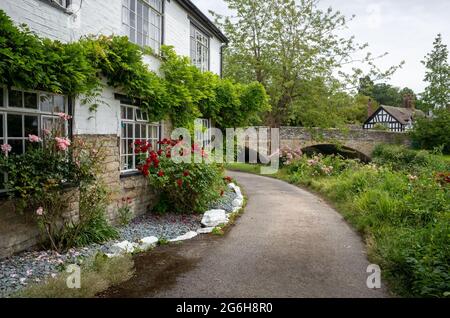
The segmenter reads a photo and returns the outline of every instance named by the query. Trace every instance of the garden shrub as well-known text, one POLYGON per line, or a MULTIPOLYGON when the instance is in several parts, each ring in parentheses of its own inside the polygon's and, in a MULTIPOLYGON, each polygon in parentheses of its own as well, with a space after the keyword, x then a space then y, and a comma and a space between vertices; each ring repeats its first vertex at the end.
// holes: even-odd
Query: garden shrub
POLYGON ((429 297, 450 297, 450 178, 448 162, 440 156, 424 151, 416 151, 400 146, 378 146, 375 152, 375 163, 363 164, 355 160, 347 160, 338 156, 315 156, 311 158, 303 156, 282 169, 287 171, 289 181, 307 186, 322 193, 335 202, 348 220, 363 234, 367 240, 372 261, 380 265, 393 290, 403 295, 429 297))
POLYGON ((152 150, 157 148, 145 141, 136 141, 136 152, 141 154, 141 158, 139 168, 143 175, 149 178, 150 183, 161 193, 163 205, 158 208, 165 207, 158 212, 164 212, 169 209, 178 213, 197 213, 204 212, 212 201, 216 200, 221 194, 225 188, 225 183, 223 177, 223 167, 216 164, 203 162, 199 163, 194 162, 194 158, 193 154, 198 154, 204 161, 208 155, 196 145, 191 146, 185 144, 181 141, 164 139, 163 141, 159 142, 160 150, 152 150), (177 163, 177 159, 185 161, 177 163))
MULTIPOLYGON (((50 243, 52 249, 60 251, 69 247, 102 242, 117 235, 116 231, 107 224, 104 214, 106 207, 107 194, 97 178, 102 155, 101 147, 87 146, 81 141, 72 141, 63 136, 60 129, 56 128, 51 131, 43 130, 43 138, 33 135, 29 135, 26 152, 18 155, 11 153, 11 146, 7 144, 2 145, 0 157, 0 171, 8 172, 8 177, 5 185, 9 195, 17 211, 31 216, 37 223, 42 234, 50 243), (78 190, 80 195, 80 204, 76 221, 64 215, 68 205, 67 201, 68 191, 78 190)), ((60 114, 59 123, 55 127, 63 127, 65 122, 71 118, 66 114, 60 114)))
POLYGON ((433 111, 433 116, 430 118, 427 117, 423 118, 418 118, 410 134, 413 140, 413 144, 418 148, 432 150, 436 148, 442 147, 442 151, 447 154, 450 154, 450 109, 438 109, 433 111))
POLYGON ((376 147, 373 153, 373 161, 378 164, 383 165, 388 165, 395 169, 405 169, 413 172, 417 172, 425 168, 430 168, 436 171, 444 171, 450 169, 450 164, 439 155, 435 155, 423 150, 421 151, 417 151, 403 146, 382 144, 376 147))

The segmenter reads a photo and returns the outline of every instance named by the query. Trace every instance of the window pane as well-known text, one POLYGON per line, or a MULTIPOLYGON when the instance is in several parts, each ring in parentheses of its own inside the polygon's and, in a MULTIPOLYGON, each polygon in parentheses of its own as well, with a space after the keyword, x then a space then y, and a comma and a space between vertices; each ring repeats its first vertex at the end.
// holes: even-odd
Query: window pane
POLYGON ((24 104, 25 108, 36 109, 38 108, 37 101, 37 94, 35 93, 24 92, 24 104))
POLYGON ((23 137, 22 132, 22 116, 20 115, 8 115, 7 118, 7 125, 8 137, 23 137))
POLYGON ((138 140, 142 138, 143 137, 145 136, 141 136, 141 132, 140 127, 141 125, 136 124, 135 127, 135 139, 138 140))
POLYGON ((141 17, 142 17, 143 3, 142 5, 141 1, 138 1, 137 4, 137 15, 141 17))
POLYGON ((132 120, 134 120, 133 112, 133 108, 129 107, 127 109, 127 119, 132 120))
POLYGON ((126 119, 126 107, 122 106, 121 107, 121 119, 126 119))
POLYGON ((40 105, 41 111, 48 112, 52 112, 53 108, 53 96, 50 94, 40 94, 40 105))
POLYGON ((1 86, 0 88, 0 107, 3 107, 4 105, 4 90, 1 86))
POLYGON ((22 92, 20 91, 10 90, 9 93, 9 107, 23 107, 22 94, 22 92))
POLYGON ((136 0, 130 0, 130 10, 134 12, 136 11, 135 7, 136 3, 136 0))
POLYGON ((11 153, 14 154, 22 154, 23 152, 23 140, 11 140, 11 138, 8 142, 11 146, 12 148, 11 153))
POLYGON ((131 124, 127 124, 127 136, 128 138, 132 138, 133 136, 133 125, 131 124))
POLYGON ((128 9, 124 7, 122 7, 122 23, 128 25, 129 25, 129 15, 130 17, 128 9))
POLYGON ((0 114, 0 138, 1 138, 5 137, 3 135, 3 114, 0 114))
POLYGON ((24 116, 25 128, 25 136, 23 137, 27 137, 30 134, 37 135, 39 134, 38 129, 38 117, 36 116, 24 116))
POLYGON ((53 112, 65 112, 65 107, 64 96, 59 95, 55 95, 54 98, 54 105, 53 112))

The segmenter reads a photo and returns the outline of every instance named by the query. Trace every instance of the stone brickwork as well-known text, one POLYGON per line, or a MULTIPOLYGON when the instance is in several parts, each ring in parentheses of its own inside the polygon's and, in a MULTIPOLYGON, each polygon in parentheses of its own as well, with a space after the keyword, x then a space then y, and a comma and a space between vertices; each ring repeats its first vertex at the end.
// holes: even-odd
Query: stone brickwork
POLYGON ((347 130, 335 129, 305 128, 301 127, 280 127, 280 147, 288 146, 302 149, 316 145, 335 144, 343 146, 357 151, 370 158, 375 147, 379 144, 385 143, 392 144, 399 144, 410 145, 411 141, 408 135, 404 133, 395 132, 357 129, 351 129, 347 130))
MULTIPOLYGON (((27 213, 20 213, 16 211, 12 202, 6 199, 2 199, 0 202, 0 259, 21 251, 33 248, 40 242, 40 233, 37 226, 35 218, 33 216, 34 211, 30 211, 27 213)), ((67 205, 67 209, 63 214, 63 218, 66 220, 72 220, 76 221, 78 216, 79 200, 79 195, 77 191, 71 190, 65 194, 67 205)))
MULTIPOLYGON (((119 140, 116 135, 80 135, 74 136, 74 140, 83 140, 87 147, 91 147, 100 151, 102 160, 102 170, 100 173, 100 178, 110 191, 110 203, 107 209, 106 214, 107 218, 112 224, 116 224, 118 220, 118 207, 123 197, 132 199, 131 209, 134 217, 141 215, 151 210, 154 205, 157 201, 157 194, 149 185, 147 179, 138 173, 127 175, 121 175, 120 170, 119 140)), ((14 210, 14 204, 6 199, 0 200, 0 259, 21 251, 31 249, 39 243, 40 237, 36 222, 31 216, 32 212, 21 215, 14 210)), ((79 192, 71 189, 67 194, 67 211, 64 211, 63 216, 65 220, 72 220, 76 222, 79 214, 79 192)), ((169 130, 171 125, 165 125, 169 130)))

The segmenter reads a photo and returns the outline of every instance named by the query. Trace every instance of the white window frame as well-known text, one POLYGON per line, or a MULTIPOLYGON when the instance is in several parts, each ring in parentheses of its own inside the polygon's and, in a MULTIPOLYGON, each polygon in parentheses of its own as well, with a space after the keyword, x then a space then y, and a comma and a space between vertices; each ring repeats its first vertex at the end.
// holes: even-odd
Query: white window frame
POLYGON ((200 143, 202 148, 206 150, 207 146, 211 143, 211 129, 210 131, 211 125, 211 119, 203 118, 197 118, 197 120, 201 123, 202 127, 202 131, 196 131, 196 140, 200 143), (203 129, 205 130, 207 131, 203 131, 203 129))
MULTIPOLYGON (((11 140, 20 140, 25 141, 22 144, 22 153, 25 151, 26 140, 28 140, 28 136, 25 136, 25 123, 24 125, 25 116, 33 116, 37 117, 37 130, 38 136, 42 137, 42 128, 43 118, 52 118, 56 119, 59 118, 56 112, 42 111, 41 108, 40 97, 44 94, 55 96, 59 96, 64 98, 63 112, 67 113, 68 107, 68 97, 63 95, 53 94, 47 92, 35 90, 27 90, 11 87, 11 90, 19 91, 22 92, 22 107, 9 107, 9 90, 5 87, 0 86, 0 90, 2 90, 3 95, 2 106, 0 106, 0 114, 2 115, 3 127, 3 135, 1 145, 2 142, 7 143, 11 140), (21 137, 12 137, 8 136, 8 115, 18 115, 22 116, 22 128, 21 137), (24 107, 24 99, 23 97, 25 92, 28 93, 32 93, 36 94, 37 100, 37 107, 36 109, 24 107)), ((68 133, 68 126, 66 122, 64 128, 66 136, 68 133)), ((4 192, 4 189, 0 189, 0 192, 4 192)))
POLYGON ((191 22, 190 39, 190 45, 191 63, 197 67, 202 72, 210 70, 210 37, 199 29, 196 25, 191 22))
POLYGON ((154 53, 159 54, 162 43, 163 17, 163 0, 122 0, 122 26, 123 34, 127 36, 131 42, 144 47, 149 47, 153 49, 154 53), (139 17, 138 7, 141 6, 141 12, 139 17), (134 12, 131 4, 134 1, 134 12), (142 41, 139 41, 141 35, 142 41))
POLYGON ((158 149, 158 143, 161 139, 161 122, 150 123, 145 113, 143 113, 139 107, 122 103, 120 111, 120 169, 121 173, 136 172, 137 170, 136 164, 135 141, 140 140, 146 140, 151 143, 154 149, 158 149), (136 125, 145 125, 145 138, 136 136, 136 125), (123 118, 122 113, 123 108, 129 109, 133 109, 132 118, 123 118), (132 125, 132 137, 128 136, 128 128, 123 126, 132 125), (128 167, 128 161, 131 156, 132 160, 131 168, 128 167), (131 152, 128 152, 128 147, 130 141, 131 143, 131 152), (155 127, 156 129, 156 136, 151 135, 155 127), (124 158, 128 157, 126 162, 126 169, 124 158), (139 112, 143 115, 138 117, 139 112), (123 131, 127 132, 125 137, 123 131))

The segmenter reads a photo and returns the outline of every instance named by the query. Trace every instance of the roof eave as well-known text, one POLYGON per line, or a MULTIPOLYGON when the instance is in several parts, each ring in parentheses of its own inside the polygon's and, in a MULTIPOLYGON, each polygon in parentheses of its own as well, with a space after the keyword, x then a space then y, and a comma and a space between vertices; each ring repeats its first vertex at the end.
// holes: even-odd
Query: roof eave
POLYGON ((176 0, 180 6, 181 6, 192 15, 200 22, 215 36, 219 39, 222 43, 227 44, 229 43, 229 40, 215 24, 195 5, 189 0, 176 0))

